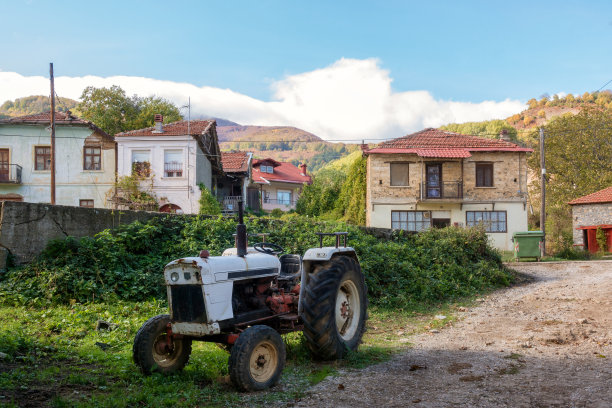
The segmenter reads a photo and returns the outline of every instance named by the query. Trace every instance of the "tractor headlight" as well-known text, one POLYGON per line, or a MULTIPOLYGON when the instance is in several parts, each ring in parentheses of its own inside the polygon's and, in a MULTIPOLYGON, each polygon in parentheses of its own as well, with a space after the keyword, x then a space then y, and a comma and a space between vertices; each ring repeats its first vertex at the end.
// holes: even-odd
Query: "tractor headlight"
POLYGON ((179 273, 177 272, 173 272, 170 274, 170 278, 172 282, 177 282, 179 279, 179 273))

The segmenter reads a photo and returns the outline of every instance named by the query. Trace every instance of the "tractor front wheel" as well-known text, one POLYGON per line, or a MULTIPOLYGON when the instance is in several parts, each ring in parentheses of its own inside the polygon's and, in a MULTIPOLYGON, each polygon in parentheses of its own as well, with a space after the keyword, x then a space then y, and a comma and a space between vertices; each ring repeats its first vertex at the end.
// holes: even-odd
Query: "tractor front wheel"
POLYGON ((360 343, 365 330, 365 324, 367 317, 367 288, 358 262, 352 258, 345 256, 338 256, 325 263, 317 266, 309 276, 304 292, 303 307, 304 334, 310 351, 317 357, 324 360, 342 359, 348 350, 356 350, 360 343))
POLYGON ((133 347, 133 359, 136 364, 144 374, 148 375, 152 372, 158 372, 167 374, 182 370, 189 360, 192 342, 190 338, 184 338, 176 339, 169 333, 170 315, 159 315, 150 319, 144 323, 135 336, 133 347))
POLYGON ((257 325, 248 328, 239 336, 231 349, 229 361, 229 370, 230 378, 235 386, 242 391, 258 391, 266 389, 276 384, 280 378, 285 363, 286 353, 284 343, 279 333, 270 327, 262 325, 257 325))

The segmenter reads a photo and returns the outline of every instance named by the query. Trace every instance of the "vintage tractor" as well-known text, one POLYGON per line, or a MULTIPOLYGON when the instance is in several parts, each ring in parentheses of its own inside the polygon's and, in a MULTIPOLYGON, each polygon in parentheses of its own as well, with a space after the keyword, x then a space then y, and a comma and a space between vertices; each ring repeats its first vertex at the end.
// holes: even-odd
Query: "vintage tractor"
POLYGON ((316 358, 327 360, 342 358, 348 350, 356 350, 365 330, 368 299, 363 275, 354 249, 346 246, 347 232, 319 234, 320 247, 306 250, 303 257, 287 254, 277 257, 284 250, 278 245, 264 241, 247 248, 247 235, 240 203, 235 248, 226 249, 221 256, 210 256, 207 250, 201 251, 198 257, 181 258, 166 265, 164 271, 170 315, 158 315, 145 322, 136 335, 133 346, 133 359, 145 375, 153 372, 170 373, 183 369, 190 357, 192 340, 214 342, 230 351, 229 370, 231 380, 238 389, 246 391, 263 390, 278 382, 285 362, 285 346, 280 334, 302 330, 309 349, 316 358), (324 236, 334 236, 335 246, 323 247, 324 236))

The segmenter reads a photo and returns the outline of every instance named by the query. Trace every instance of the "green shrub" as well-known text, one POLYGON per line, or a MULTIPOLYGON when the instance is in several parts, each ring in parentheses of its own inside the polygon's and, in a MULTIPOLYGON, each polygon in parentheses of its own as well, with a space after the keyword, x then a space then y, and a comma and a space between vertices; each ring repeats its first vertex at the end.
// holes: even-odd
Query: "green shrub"
POLYGON ((199 201, 199 214, 204 215, 217 215, 221 214, 222 210, 221 204, 219 202, 213 195, 208 188, 207 188, 202 184, 198 184, 201 194, 199 201))
MULTIPOLYGON (((224 249, 232 246, 236 220, 221 217, 211 218, 168 215, 143 223, 137 222, 119 227, 113 232, 106 230, 91 238, 69 238, 51 243, 37 261, 23 267, 11 269, 0 278, 0 297, 4 302, 17 304, 87 302, 110 299, 139 301, 153 298, 164 299, 163 266, 171 260, 187 256, 196 256, 201 249, 208 249, 212 255, 220 255, 224 249)), ((286 252, 303 254, 308 248, 318 246, 317 232, 348 231, 350 244, 357 252, 365 276, 371 303, 377 305, 399 309, 416 302, 435 302, 472 294, 485 288, 509 283, 512 275, 503 267, 499 254, 489 246, 484 230, 452 228, 434 229, 418 234, 409 234, 396 230, 388 241, 372 235, 357 227, 343 223, 317 221, 294 214, 285 214, 279 219, 266 217, 249 219, 246 223, 249 232, 270 233, 268 241, 284 246, 286 252)), ((327 238, 326 245, 332 245, 333 238, 327 238)))

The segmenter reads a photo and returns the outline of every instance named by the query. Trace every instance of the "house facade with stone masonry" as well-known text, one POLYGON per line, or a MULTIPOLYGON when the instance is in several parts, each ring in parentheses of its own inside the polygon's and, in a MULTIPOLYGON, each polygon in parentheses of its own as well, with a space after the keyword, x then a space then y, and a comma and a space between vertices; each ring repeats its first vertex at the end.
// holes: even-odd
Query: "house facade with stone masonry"
POLYGON ((267 157, 266 159, 254 160, 252 167, 252 182, 251 189, 253 196, 258 191, 261 204, 261 209, 265 211, 270 211, 278 208, 285 212, 296 208, 296 203, 302 190, 303 184, 312 184, 312 179, 307 173, 307 168, 306 164, 301 164, 299 168, 290 163, 277 161, 267 157))
MULTIPOLYGON (((119 133, 116 136, 118 155, 118 176, 138 175, 144 179, 140 184, 154 196, 159 202, 159 211, 191 214, 199 212, 200 184, 213 191, 217 177, 222 176, 221 158, 216 129, 216 122, 212 120, 181 121, 163 125, 163 115, 155 115, 155 126, 147 128, 119 133)), ((114 204, 120 207, 122 198, 118 196, 114 204)))
POLYGON ((596 192, 573 200, 568 203, 572 207, 573 241, 575 246, 580 246, 593 253, 599 252, 600 248, 596 238, 597 230, 601 229, 606 236, 607 246, 607 251, 612 253, 612 186, 596 192))
POLYGON ((252 201, 252 194, 248 194, 254 189, 249 188, 251 177, 252 153, 248 152, 233 151, 231 152, 221 152, 221 160, 224 176, 217 177, 216 184, 216 196, 222 204, 223 213, 234 213, 238 211, 238 201, 241 200, 245 205, 254 210, 259 210, 259 197, 255 189, 255 197, 252 201))
POLYGON ((455 226, 471 226, 483 224, 493 245, 499 249, 511 250, 513 246, 511 239, 514 232, 527 230, 527 170, 526 155, 532 151, 509 141, 506 135, 501 135, 499 140, 465 135, 429 128, 416 133, 388 141, 372 148, 363 147, 367 161, 366 226, 399 229, 416 232, 434 227, 455 226))
MULTIPOLYGON (((115 180, 116 168, 116 152, 114 138, 103 131, 91 122, 75 117, 69 112, 55 112, 56 129, 55 134, 55 187, 56 204, 63 205, 104 208, 109 206, 107 198, 112 192, 115 180)), ((0 201, 21 201, 35 203, 51 203, 51 149, 50 112, 43 113, 0 120, 0 201)))

